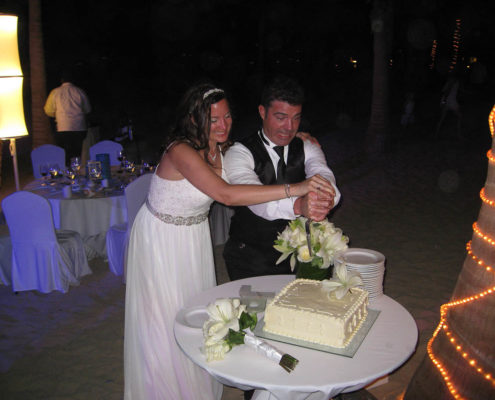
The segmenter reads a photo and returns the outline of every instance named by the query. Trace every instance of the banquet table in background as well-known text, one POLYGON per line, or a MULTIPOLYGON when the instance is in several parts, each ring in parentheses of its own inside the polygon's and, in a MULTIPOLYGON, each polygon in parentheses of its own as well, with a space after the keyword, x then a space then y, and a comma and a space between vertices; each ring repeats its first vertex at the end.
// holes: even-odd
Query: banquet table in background
POLYGON ((104 190, 94 193, 90 197, 81 192, 73 192, 72 197, 65 198, 62 191, 63 185, 41 185, 41 180, 35 180, 24 187, 25 190, 41 195, 49 200, 52 209, 54 224, 56 229, 72 230, 78 232, 83 240, 88 259, 92 259, 97 256, 106 257, 106 233, 111 225, 127 223, 127 213, 125 197, 122 189, 110 190, 104 190))
MULTIPOLYGON (((277 364, 258 354, 246 346, 238 346, 233 348, 222 361, 207 362, 200 349, 203 343, 202 330, 182 324, 177 319, 174 327, 176 340, 181 348, 193 362, 208 371, 211 375, 224 384, 237 387, 242 390, 257 389, 253 399, 308 400, 326 400, 339 394, 358 390, 386 375, 404 363, 415 350, 418 336, 417 327, 414 320, 408 311, 397 302, 385 294, 373 301, 373 309, 380 310, 379 315, 357 351, 352 358, 319 351, 284 343, 266 340, 274 346, 298 359, 299 363, 293 372, 289 374, 277 364)), ((229 282, 201 293, 188 301, 185 308, 204 306, 218 298, 239 297, 239 291, 242 285, 251 285, 254 292, 277 292, 294 279, 294 275, 277 275, 251 278, 229 282)))

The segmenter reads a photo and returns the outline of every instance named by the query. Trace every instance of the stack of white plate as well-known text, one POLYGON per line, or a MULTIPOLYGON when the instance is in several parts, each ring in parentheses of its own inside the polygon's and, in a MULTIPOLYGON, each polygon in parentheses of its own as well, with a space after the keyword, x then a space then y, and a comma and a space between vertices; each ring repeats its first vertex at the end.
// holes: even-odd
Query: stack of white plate
POLYGON ((385 269, 385 256, 377 251, 367 249, 355 248, 347 248, 336 260, 336 265, 343 263, 347 265, 348 272, 358 272, 361 276, 363 283, 363 288, 369 292, 369 300, 371 301, 383 294, 383 281, 385 269))

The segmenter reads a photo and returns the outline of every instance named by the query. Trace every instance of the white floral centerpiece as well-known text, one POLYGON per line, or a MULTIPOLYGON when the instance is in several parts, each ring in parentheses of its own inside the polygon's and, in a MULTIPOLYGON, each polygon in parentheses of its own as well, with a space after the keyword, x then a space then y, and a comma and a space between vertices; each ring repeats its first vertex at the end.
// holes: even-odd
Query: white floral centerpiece
POLYGON ((282 253, 277 261, 277 265, 291 255, 290 264, 292 272, 298 263, 306 263, 315 268, 324 270, 329 268, 334 262, 339 253, 347 249, 348 247, 349 238, 343 234, 342 230, 336 227, 326 219, 319 222, 312 221, 309 225, 310 229, 311 253, 308 247, 307 234, 305 227, 307 218, 299 216, 296 220, 290 221, 287 227, 276 238, 274 248, 282 253))
POLYGON ((256 313, 246 313, 246 306, 241 304, 239 298, 221 298, 212 303, 207 306, 207 312, 210 318, 203 324, 203 329, 204 345, 203 350, 206 356, 208 362, 216 360, 222 360, 229 351, 235 346, 245 344, 252 348, 257 352, 265 356, 278 363, 289 373, 296 367, 298 360, 291 356, 283 353, 257 337, 252 333, 257 323, 257 317, 256 313))

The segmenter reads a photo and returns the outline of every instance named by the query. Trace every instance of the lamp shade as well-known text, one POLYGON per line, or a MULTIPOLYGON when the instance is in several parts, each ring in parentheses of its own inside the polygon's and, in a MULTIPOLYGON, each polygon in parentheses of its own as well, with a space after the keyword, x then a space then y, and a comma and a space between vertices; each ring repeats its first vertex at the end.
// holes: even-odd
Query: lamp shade
POLYGON ((25 124, 24 113, 22 89, 23 87, 23 77, 0 77, 0 139, 19 137, 29 135, 25 124))
POLYGON ((22 72, 20 63, 18 47, 18 42, 17 29, 18 17, 10 15, 0 15, 0 76, 22 76, 22 72))

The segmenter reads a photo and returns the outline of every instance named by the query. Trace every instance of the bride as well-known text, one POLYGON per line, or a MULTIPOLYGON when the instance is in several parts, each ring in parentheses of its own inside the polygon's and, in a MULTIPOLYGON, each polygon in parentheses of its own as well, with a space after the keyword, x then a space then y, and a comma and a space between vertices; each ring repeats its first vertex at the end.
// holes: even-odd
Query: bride
POLYGON ((224 91, 209 84, 199 84, 187 91, 179 105, 176 122, 166 142, 166 150, 152 179, 147 200, 137 215, 131 233, 127 261, 127 280, 125 314, 124 364, 125 374, 125 399, 146 400, 176 400, 221 399, 222 385, 209 376, 207 372, 193 364, 182 352, 176 343, 173 330, 175 316, 188 298, 216 284, 211 240, 207 217, 210 205, 214 200, 227 205, 251 205, 293 196, 302 196, 311 191, 322 190, 328 194, 333 190, 326 180, 317 175, 297 184, 264 186, 260 185, 228 185, 222 167, 223 154, 228 147, 232 118, 224 91))

